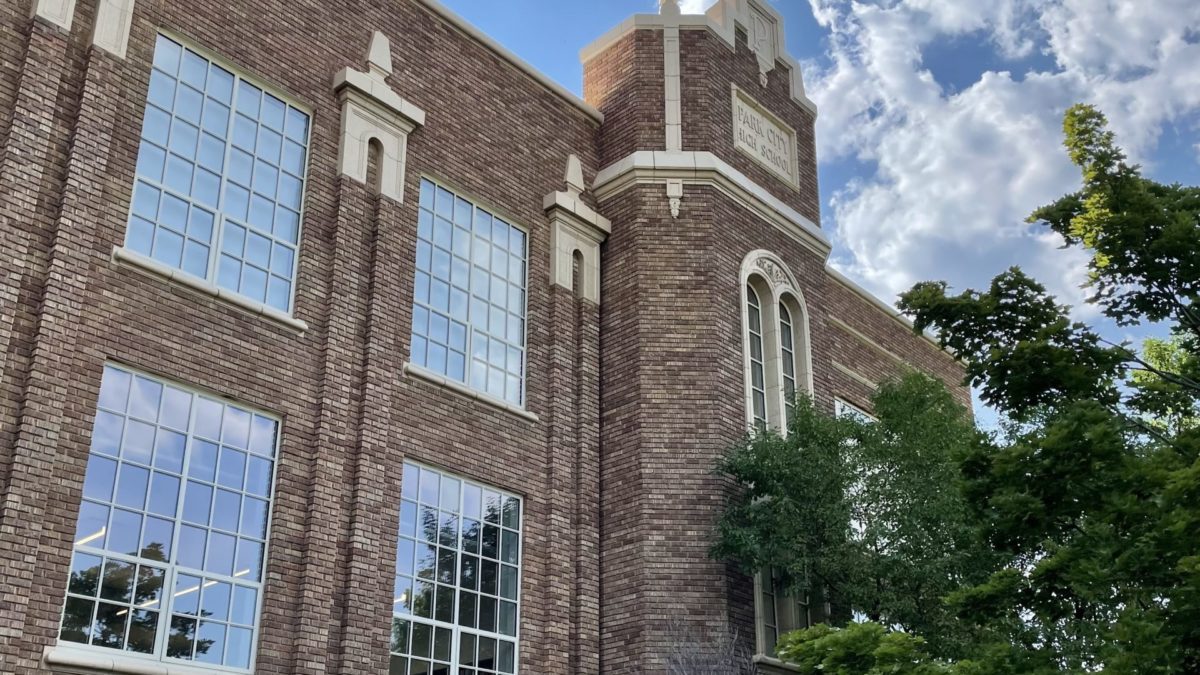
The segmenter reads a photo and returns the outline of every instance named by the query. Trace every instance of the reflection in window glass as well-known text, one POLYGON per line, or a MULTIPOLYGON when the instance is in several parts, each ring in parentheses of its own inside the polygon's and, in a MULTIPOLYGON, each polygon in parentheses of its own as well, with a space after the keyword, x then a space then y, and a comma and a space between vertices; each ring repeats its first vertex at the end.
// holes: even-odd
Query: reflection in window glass
POLYGON ((784 303, 780 301, 778 308, 780 319, 780 338, 782 367, 784 390, 784 400, 786 419, 790 421, 793 414, 797 389, 797 379, 793 327, 791 314, 784 303))
POLYGON ((309 129, 308 115, 175 41, 160 35, 157 40, 144 118, 126 247, 162 263, 287 313, 291 310, 309 129))
POLYGON ((810 596, 796 594, 783 587, 781 577, 776 570, 759 575, 759 629, 762 653, 773 657, 779 637, 785 633, 810 627, 824 618, 826 610, 823 603, 818 598, 816 603, 810 602, 810 596))
POLYGON ((753 286, 747 284, 748 342, 750 365, 751 404, 755 428, 765 430, 768 422, 767 417, 763 329, 761 301, 753 286))
POLYGON ((524 397, 527 234, 502 219, 427 179, 421 182, 411 351, 413 363, 510 403, 522 406, 524 397))
POLYGON ((870 423, 876 421, 875 417, 862 409, 840 398, 835 398, 835 416, 840 417, 845 417, 858 420, 859 422, 870 423))
POLYGON ((257 625, 278 430, 277 420, 110 364, 104 371, 77 526, 69 584, 60 633, 62 641, 249 670, 257 625))
POLYGON ((391 673, 395 675, 454 673, 461 675, 487 675, 495 673, 515 673, 519 622, 520 560, 522 502, 519 497, 406 462, 404 469, 393 608, 391 673))

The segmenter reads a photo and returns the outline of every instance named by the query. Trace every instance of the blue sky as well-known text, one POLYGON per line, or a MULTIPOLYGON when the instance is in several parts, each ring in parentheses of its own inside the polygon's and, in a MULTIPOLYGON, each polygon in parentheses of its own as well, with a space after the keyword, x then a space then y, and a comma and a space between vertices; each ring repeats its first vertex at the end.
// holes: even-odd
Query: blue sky
MULTIPOLYGON (((801 62, 808 93, 820 108, 817 134, 823 227, 835 242, 833 264, 887 301, 923 279, 946 279, 957 289, 980 288, 1003 269, 1017 264, 1038 277, 1083 319, 1097 321, 1109 338, 1137 340, 1159 332, 1153 327, 1121 328, 1099 321, 1094 309, 1083 304, 1083 253, 1059 250, 1057 237, 1023 222, 1029 211, 1078 186, 1079 176, 1061 148, 1061 114, 1073 102, 1092 102, 1105 111, 1122 144, 1149 176, 1165 182, 1200 183, 1200 2, 1189 0, 771 0, 784 17, 788 50, 801 62)), ((576 94, 583 78, 577 51, 631 14, 656 11, 657 0, 443 0, 449 7, 576 94)), ((701 11, 714 0, 680 0, 687 13, 701 11)))

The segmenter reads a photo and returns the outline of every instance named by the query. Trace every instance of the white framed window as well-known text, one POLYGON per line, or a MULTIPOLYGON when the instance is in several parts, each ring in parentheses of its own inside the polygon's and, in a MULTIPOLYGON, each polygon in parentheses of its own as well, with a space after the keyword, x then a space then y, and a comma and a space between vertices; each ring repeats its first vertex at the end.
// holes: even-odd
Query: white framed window
POLYGON ((165 35, 157 37, 137 162, 135 182, 125 248, 288 314, 292 311, 310 126, 310 115, 221 64, 165 35))
POLYGON ((523 405, 525 388, 527 233, 504 219, 426 178, 420 188, 416 269, 411 350, 411 361, 416 365, 517 406, 523 405))
POLYGON ((794 278, 780 259, 766 251, 754 251, 744 259, 741 271, 746 410, 748 428, 758 430, 773 429, 785 435, 792 415, 797 394, 812 394, 811 357, 809 345, 807 312, 794 278))
POLYGON ((750 364, 749 381, 751 396, 751 410, 754 428, 765 430, 768 425, 768 419, 766 387, 765 348, 763 334, 763 324, 762 305, 757 292, 751 284, 746 285, 747 302, 747 338, 750 364))
POLYGON ((396 675, 483 675, 516 673, 519 652, 522 524, 523 501, 520 497, 428 467, 404 463, 393 611, 390 673, 396 675))
POLYGON ((795 350, 794 326, 790 311, 785 303, 781 301, 778 306, 779 320, 780 324, 781 366, 785 414, 785 422, 790 420, 793 414, 795 398, 797 394, 797 368, 795 350))
POLYGON ((151 661, 194 662, 234 671, 251 672, 258 631, 280 422, 271 416, 110 363, 104 369, 76 533, 70 574, 59 637, 60 645, 74 643, 90 649, 116 650, 151 661))
POLYGON ((872 415, 861 408, 840 398, 835 398, 834 404, 836 417, 847 417, 856 419, 866 422, 875 422, 876 418, 872 415))
POLYGON ((768 656, 775 656, 775 651, 779 638, 786 633, 810 627, 822 621, 827 614, 827 609, 819 599, 810 603, 810 596, 800 596, 784 589, 779 576, 773 569, 770 574, 763 573, 756 575, 755 584, 757 589, 758 615, 758 653, 768 656))

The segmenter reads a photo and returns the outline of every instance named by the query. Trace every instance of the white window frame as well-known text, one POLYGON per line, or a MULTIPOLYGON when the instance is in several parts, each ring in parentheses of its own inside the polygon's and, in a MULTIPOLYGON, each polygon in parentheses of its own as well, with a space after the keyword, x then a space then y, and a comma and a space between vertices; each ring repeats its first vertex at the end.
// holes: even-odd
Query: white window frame
MULTIPOLYGON (((426 273, 432 280, 439 280, 449 284, 452 294, 456 287, 450 282, 433 277, 432 268, 426 272, 421 270, 418 263, 414 265, 414 279, 413 320, 410 324, 410 345, 409 366, 417 369, 422 374, 428 373, 436 379, 444 379, 503 405, 521 410, 526 408, 529 370, 529 314, 531 233, 527 228, 468 193, 446 182, 428 175, 422 175, 420 183, 430 183, 435 191, 444 190, 450 193, 455 200, 461 200, 470 204, 474 213, 485 212, 520 233, 524 239, 522 254, 523 277, 520 281, 522 294, 520 345, 513 345, 506 335, 502 338, 491 333, 490 326, 476 327, 470 308, 475 297, 473 287, 467 290, 467 319, 462 321, 449 317, 451 322, 463 323, 466 328, 464 374, 461 380, 445 372, 428 367, 424 357, 420 363, 415 357, 415 338, 428 339, 427 330, 419 335, 415 329, 418 305, 426 311, 442 314, 442 310, 433 308, 431 302, 421 301, 416 298, 416 279, 418 274, 426 273), (472 369, 475 334, 478 330, 490 339, 500 340, 508 347, 519 347, 521 357, 519 398, 516 402, 507 397, 507 392, 498 395, 488 391, 486 379, 483 388, 472 385, 472 369)), ((475 266, 474 252, 472 247, 468 267, 471 272, 475 266)), ((425 209, 418 194, 418 219, 425 209)), ((451 267, 456 257, 461 258, 456 251, 451 251, 451 267)), ((424 240, 418 235, 417 256, 424 240)), ((494 311, 495 306, 488 299, 489 311, 494 311)), ((473 215, 471 232, 473 238, 475 232, 473 215)), ((433 216, 435 226, 438 216, 435 210, 433 216)), ((489 363, 485 365, 489 371, 495 367, 489 363)), ((431 233, 430 246, 435 246, 431 233)), ((506 284, 513 281, 505 276, 506 284)), ((512 374, 505 368, 505 376, 512 374)), ((452 229, 459 229, 455 222, 452 229)), ((512 314, 506 306, 506 314, 512 314)), ((510 246, 507 253, 513 254, 510 246)))
POLYGON ((860 407, 853 404, 840 397, 835 397, 834 402, 834 409, 835 417, 854 417, 869 422, 876 422, 877 418, 860 407))
MULTIPOLYGON (((87 536, 71 545, 72 562, 77 553, 139 565, 143 564, 165 569, 158 610, 159 616, 153 653, 148 654, 63 640, 57 636, 54 650, 57 655, 73 652, 102 656, 116 663, 148 664, 140 667, 165 667, 170 671, 177 668, 241 674, 254 673, 263 629, 263 611, 280 460, 281 440, 283 432, 282 418, 278 415, 221 395, 116 362, 107 362, 104 367, 126 372, 133 378, 145 378, 165 387, 170 386, 192 395, 173 525, 171 546, 172 558, 178 554, 182 527, 186 522, 183 515, 195 436, 196 402, 202 398, 226 406, 231 406, 273 421, 276 425, 264 535, 260 577, 256 583, 247 583, 236 573, 231 576, 190 568, 182 568, 178 563, 153 561, 139 556, 112 552, 87 545, 87 536), (244 669, 166 656, 165 650, 169 635, 174 598, 179 594, 174 591, 176 578, 181 575, 204 577, 231 584, 230 612, 232 612, 232 584, 255 587, 257 594, 248 666, 244 669)), ((113 474, 113 500, 117 498, 120 476, 119 471, 113 474)), ((125 423, 122 427, 122 449, 124 442, 124 435, 130 416, 122 412, 125 423)), ((67 587, 64 591, 63 615, 68 598, 74 597, 67 587)), ((98 415, 102 409, 97 398, 95 409, 98 415)), ((215 468, 214 485, 219 477, 219 468, 215 468)), ((98 586, 97 595, 90 601, 100 603, 98 586)), ((110 501, 109 510, 118 508, 114 501, 110 501)), ((147 507, 151 488, 147 483, 147 507)), ((62 630, 62 618, 60 614, 59 634, 62 630)), ((155 421, 155 428, 162 426, 161 422, 155 421)), ((198 629, 200 616, 198 611, 196 615, 198 629)), ((228 626, 233 622, 228 618, 224 623, 228 626)), ((150 512, 143 509, 143 518, 150 512)), ((211 524, 204 527, 211 530, 211 524)))
MULTIPOLYGON (((159 37, 174 42, 185 51, 189 50, 232 75, 234 79, 229 106, 229 119, 226 131, 216 206, 201 206, 214 213, 213 230, 209 245, 209 255, 205 275, 201 277, 185 270, 182 259, 179 267, 169 265, 131 248, 129 238, 135 212, 138 183, 145 180, 156 190, 192 205, 197 203, 192 196, 183 194, 166 185, 165 166, 163 178, 159 180, 149 177, 143 179, 136 165, 130 193, 129 208, 125 218, 126 230, 121 247, 122 257, 153 268, 161 266, 181 275, 203 287, 211 287, 211 294, 232 293, 240 302, 291 318, 295 312, 310 176, 314 122, 314 110, 280 89, 249 73, 218 54, 172 31, 160 29, 156 31, 156 46, 150 62, 150 74, 155 71, 154 57, 157 53, 159 37), (304 155, 300 176, 300 201, 297 211, 296 240, 293 246, 293 256, 287 309, 283 310, 269 304, 269 287, 271 272, 267 271, 267 291, 261 301, 220 285, 218 281, 224 234, 225 215, 223 211, 233 145, 234 123, 239 113, 236 106, 239 83, 243 81, 276 98, 308 117, 303 145, 304 155)), ((145 117, 151 105, 162 110, 149 100, 149 83, 138 134, 138 160, 142 152, 145 117)), ((201 139, 206 132, 202 121, 199 126, 201 139)), ((285 147, 289 137, 284 134, 280 144, 285 147)), ((176 116, 173 109, 166 111, 173 120, 176 116)), ((242 225, 249 233, 251 228, 247 222, 242 225)), ((276 240, 273 234, 267 233, 268 239, 276 240)), ((199 170, 198 157, 193 168, 199 170)), ((249 200, 253 200, 254 192, 251 188, 249 200)), ((280 172, 283 173, 281 148, 280 172)), ((166 148, 168 160, 171 151, 166 148)), ((156 230, 162 226, 155 222, 156 230)))
POLYGON ((772 412, 768 393, 771 389, 767 364, 769 360, 766 335, 769 331, 766 324, 768 315, 763 305, 760 292, 754 287, 755 283, 751 281, 744 288, 746 299, 745 309, 746 315, 745 341, 746 345, 748 395, 747 402, 751 425, 754 430, 765 430, 772 424, 772 412), (756 333, 751 318, 756 311, 758 319, 758 328, 756 333), (757 386, 754 381, 755 375, 761 371, 762 386, 757 386), (761 396, 762 414, 759 415, 757 398, 761 396), (754 357, 754 347, 758 347, 759 359, 754 357))
MULTIPOLYGON (((408 621, 410 627, 418 623, 427 625, 434 629, 441 628, 451 630, 450 673, 457 673, 460 668, 460 653, 463 633, 513 643, 514 647, 513 673, 520 673, 524 573, 526 548, 529 544, 525 527, 526 510, 528 501, 524 495, 511 490, 504 489, 417 461, 405 460, 405 464, 411 465, 423 472, 427 471, 459 481, 458 528, 455 571, 456 575, 453 586, 455 590, 451 622, 445 622, 434 618, 418 617, 414 613, 392 612, 391 621, 408 621), (478 628, 460 626, 458 619, 461 595, 464 590, 475 593, 477 600, 481 594, 482 578, 478 579, 476 590, 465 589, 460 585, 464 555, 471 555, 482 560, 482 550, 479 555, 468 553, 463 544, 462 510, 466 492, 463 488, 468 485, 496 493, 502 498, 511 497, 518 499, 519 513, 516 531, 519 538, 517 561, 516 597, 512 602, 516 603, 515 633, 510 636, 499 632, 499 621, 495 631, 485 631, 478 628)), ((498 603, 504 599, 499 593, 500 574, 505 564, 502 559, 497 560, 498 567, 497 588, 498 603)), ((393 653, 389 644, 389 660, 394 656, 403 656, 409 659, 410 669, 413 656, 393 653)), ((500 536, 509 528, 501 525, 500 536)), ((393 607, 401 599, 393 597, 393 607)), ((418 491, 418 504, 426 504, 422 502, 418 491)), ((478 666, 469 666, 473 670, 478 670, 478 666)), ((413 580, 417 579, 415 566, 413 580)), ((481 568, 476 570, 476 574, 481 574, 481 568)), ((408 645, 411 652, 411 637, 408 645)), ((397 522, 401 519, 398 511, 397 522)), ((416 541, 420 541, 419 531, 416 541)), ((399 576, 398 570, 394 576, 399 576)))
MULTIPOLYGON (((749 313, 750 292, 754 291, 759 302, 762 332, 767 427, 786 436, 791 403, 786 399, 785 382, 789 377, 784 371, 784 352, 783 330, 790 329, 793 372, 789 376, 794 382, 797 394, 812 395, 814 387, 808 310, 796 279, 782 259, 769 251, 757 250, 747 255, 743 261, 740 275, 746 423, 752 434, 757 426, 754 413, 751 344, 749 313), (790 321, 786 323, 782 320, 781 307, 788 311, 790 321)), ((767 608, 763 607, 764 598, 763 573, 754 575, 754 593, 756 652, 759 658, 772 659, 773 645, 766 645, 766 630, 767 608)), ((769 609, 776 619, 777 635, 790 630, 795 623, 795 600, 789 595, 781 595, 771 590, 776 606, 769 609), (778 609, 782 601, 789 609, 783 616, 778 609)))
POLYGON ((807 602, 801 602, 794 594, 782 592, 773 586, 773 581, 769 581, 761 571, 754 576, 756 631, 756 655, 772 659, 777 658, 774 653, 778 639, 786 633, 813 625, 820 622, 812 618, 813 607, 807 602), (768 644, 765 628, 768 624, 768 610, 775 618, 776 643, 768 644), (765 603, 768 593, 771 597, 774 607, 766 608, 765 603), (800 614, 801 604, 809 615, 802 620, 800 614), (767 583, 771 584, 769 591, 767 583))
POLYGON ((797 281, 781 258, 767 251, 759 250, 746 255, 741 270, 740 303, 742 318, 743 362, 746 426, 752 433, 757 427, 754 411, 753 363, 750 347, 752 338, 749 319, 750 299, 749 289, 753 288, 759 300, 762 335, 767 428, 786 435, 788 408, 785 398, 782 350, 782 328, 778 307, 786 306, 791 316, 792 350, 795 383, 798 394, 812 395, 813 387, 812 363, 808 311, 797 281))

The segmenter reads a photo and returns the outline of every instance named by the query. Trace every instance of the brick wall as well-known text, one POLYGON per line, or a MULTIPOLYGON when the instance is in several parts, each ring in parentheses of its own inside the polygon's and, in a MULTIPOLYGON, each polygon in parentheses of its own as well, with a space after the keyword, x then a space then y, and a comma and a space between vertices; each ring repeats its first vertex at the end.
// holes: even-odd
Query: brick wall
POLYGON ((256 671, 262 673, 386 672, 400 470, 406 457, 526 496, 521 659, 523 672, 595 671, 597 643, 597 451, 598 308, 549 283, 549 231, 541 197, 561 186, 568 153, 579 154, 590 176, 597 164, 596 122, 462 32, 413 2, 138 3, 126 60, 90 48, 91 12, 81 3, 70 35, 7 3, 0 18, 3 64, 0 68, 0 129, 5 130, 0 203, 0 236, 14 256, 0 287, 0 352, 2 356, 0 560, 6 590, 0 604, 0 671, 39 673, 42 649, 56 639, 101 370, 106 361, 120 362, 276 413, 284 420, 256 671), (169 30, 312 109, 311 151, 294 314, 310 326, 305 334, 112 259, 112 248, 123 243, 150 62, 158 29, 169 30), (417 188, 422 173, 446 181, 529 231, 527 409, 539 417, 536 422, 401 373, 409 349, 417 188), (331 86, 333 73, 346 65, 362 69, 368 39, 375 28, 390 36, 396 69, 391 86, 427 112, 427 124, 410 137, 405 204, 381 198, 336 171, 341 114, 331 86))
POLYGON ((792 100, 791 73, 781 61, 768 76, 766 88, 760 84, 758 59, 748 48, 743 31, 736 31, 736 49, 711 32, 700 30, 681 30, 681 69, 683 97, 684 150, 706 150, 714 153, 816 224, 820 222, 820 214, 814 131, 815 115, 792 100), (731 85, 735 85, 779 118, 796 133, 799 185, 791 185, 734 147, 733 106, 731 85))
MULTIPOLYGON (((753 624, 750 580, 707 556, 711 527, 729 488, 710 474, 714 459, 744 428, 739 266, 748 251, 764 247, 782 257, 798 278, 810 311, 816 393, 824 407, 837 395, 861 402, 865 386, 845 369, 876 381, 910 363, 954 382, 960 372, 953 361, 825 273, 825 260, 710 186, 688 185, 678 220, 671 216, 662 184, 635 186, 598 205, 614 227, 604 247, 601 308, 549 283, 550 231, 541 198, 561 186, 567 155, 580 156, 586 176, 636 150, 663 148, 663 35, 636 30, 586 65, 585 96, 607 115, 604 126, 417 2, 284 0, 137 2, 126 59, 90 47, 93 2, 80 2, 70 34, 29 15, 26 0, 0 8, 0 242, 10 260, 0 276, 0 623, 0 671, 43 674, 42 648, 55 644, 103 363, 117 362, 275 413, 283 422, 256 671, 263 674, 385 673, 401 467, 408 458, 525 496, 520 659, 526 673, 659 672, 670 643, 666 624, 681 616, 699 631, 753 624), (313 113, 294 315, 309 327, 297 330, 112 258, 124 237, 154 41, 158 30, 168 31, 282 92, 313 113), (419 180, 423 174, 445 183, 529 231, 526 407, 532 420, 402 372, 409 350, 419 180), (426 124, 410 136, 404 204, 380 196, 337 171, 340 110, 330 82, 346 66, 362 69, 368 39, 377 28, 392 40, 395 90, 427 113, 426 124)), ((781 70, 761 89, 755 60, 741 40, 735 51, 708 32, 683 31, 684 145, 687 150, 711 150, 815 222, 818 216, 811 115, 790 100, 781 70), (731 146, 730 84, 736 82, 799 132, 801 188, 788 187, 731 146)))
POLYGON ((605 114, 603 133, 599 134, 600 166, 607 166, 637 150, 661 148, 665 147, 664 110, 664 77, 663 36, 660 31, 634 31, 623 37, 618 43, 584 64, 584 99, 605 114))

